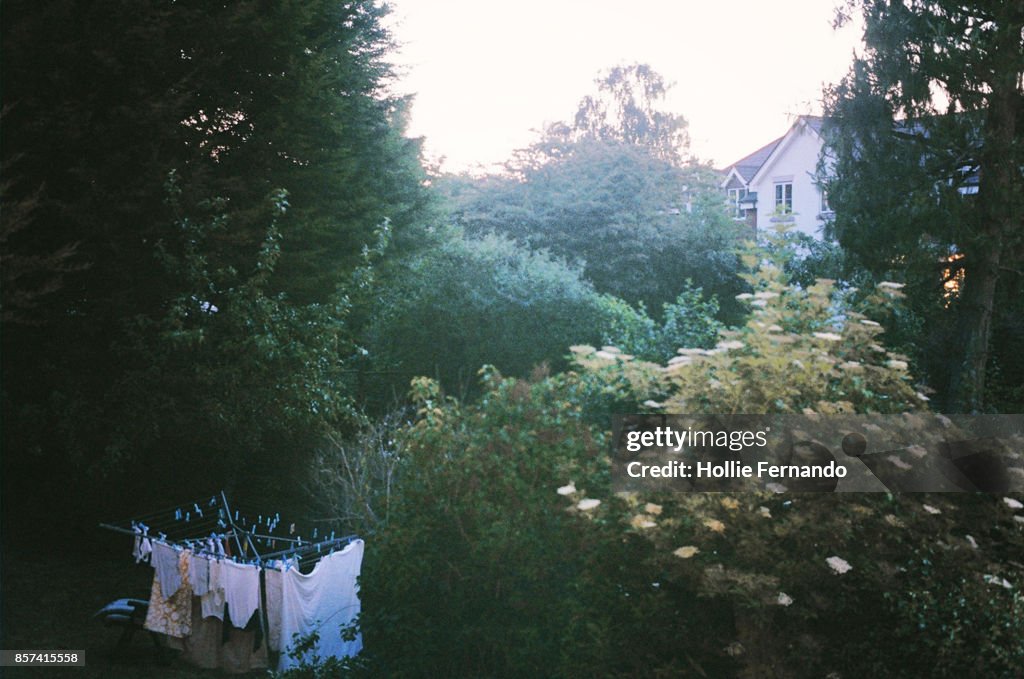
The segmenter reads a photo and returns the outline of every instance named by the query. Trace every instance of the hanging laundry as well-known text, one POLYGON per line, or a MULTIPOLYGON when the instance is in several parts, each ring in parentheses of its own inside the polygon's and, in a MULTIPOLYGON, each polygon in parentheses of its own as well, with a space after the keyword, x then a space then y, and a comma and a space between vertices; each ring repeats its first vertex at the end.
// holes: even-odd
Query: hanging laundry
MULTIPOLYGON (((169 597, 164 595, 165 588, 161 584, 159 572, 154 574, 148 610, 144 625, 145 629, 177 638, 189 636, 191 632, 192 592, 188 580, 188 565, 190 560, 185 552, 179 553, 168 547, 176 560, 178 569, 177 580, 179 584, 169 597)), ((157 542, 154 546, 167 546, 157 542)), ((158 550, 154 549, 154 558, 158 550)))
POLYGON ((149 562, 150 556, 152 552, 152 544, 148 536, 145 535, 141 529, 135 528, 137 534, 134 539, 132 555, 136 563, 149 562))
POLYGON ((190 580, 192 587, 194 596, 201 597, 208 593, 209 589, 209 570, 210 560, 207 556, 193 553, 191 557, 192 561, 190 565, 190 580))
POLYGON ((171 546, 161 542, 155 542, 153 546, 153 551, 151 557, 151 562, 155 569, 155 575, 160 584, 164 599, 170 599, 182 585, 182 579, 179 566, 179 560, 183 553, 176 550, 171 546))
POLYGON ((341 658, 356 654, 362 650, 361 634, 356 634, 353 640, 342 639, 342 628, 352 623, 360 612, 357 581, 360 571, 364 548, 363 540, 357 539, 348 544, 343 550, 323 557, 309 575, 302 574, 296 567, 282 573, 281 624, 280 638, 285 647, 281 655, 278 670, 282 671, 298 665, 304 659, 317 656, 323 659, 331 657, 341 658), (319 637, 318 641, 297 658, 292 657, 296 635, 301 639, 315 632, 319 637))
POLYGON ((255 633, 238 630, 228 624, 228 637, 226 642, 223 637, 223 622, 217 619, 203 617, 200 602, 193 598, 192 634, 183 640, 182 659, 199 667, 209 669, 219 668, 230 673, 244 673, 269 667, 267 647, 264 643, 254 650, 254 641, 255 633))
POLYGON ((222 620, 225 601, 222 576, 223 568, 223 561, 216 559, 211 559, 208 564, 208 577, 207 592, 201 596, 201 612, 203 618, 214 617, 222 620))
POLYGON ((241 564, 229 561, 222 562, 221 583, 224 593, 224 599, 228 606, 228 613, 232 625, 238 628, 244 628, 253 614, 259 607, 260 594, 259 581, 259 567, 249 564, 241 564))
POLYGON ((271 651, 282 651, 281 644, 282 587, 283 571, 278 567, 267 566, 264 570, 267 624, 267 645, 271 651))

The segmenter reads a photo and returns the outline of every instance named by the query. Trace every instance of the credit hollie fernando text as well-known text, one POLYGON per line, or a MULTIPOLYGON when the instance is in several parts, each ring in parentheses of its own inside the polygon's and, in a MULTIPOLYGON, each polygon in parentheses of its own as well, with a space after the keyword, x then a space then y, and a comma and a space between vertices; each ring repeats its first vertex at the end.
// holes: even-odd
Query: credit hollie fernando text
POLYGON ((699 462, 695 464, 689 464, 679 461, 671 461, 661 465, 646 465, 638 461, 632 461, 626 467, 626 474, 632 478, 678 478, 731 479, 754 478, 761 479, 806 478, 846 478, 847 469, 833 461, 826 465, 777 465, 762 461, 753 466, 731 461, 716 464, 709 462, 699 462))

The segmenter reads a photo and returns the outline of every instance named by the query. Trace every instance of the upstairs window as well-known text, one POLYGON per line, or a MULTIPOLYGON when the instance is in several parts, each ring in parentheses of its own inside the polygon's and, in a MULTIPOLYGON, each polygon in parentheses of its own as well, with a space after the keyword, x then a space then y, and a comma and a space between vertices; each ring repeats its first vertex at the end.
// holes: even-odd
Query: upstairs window
POLYGON ((775 184, 775 208, 777 213, 784 214, 791 214, 793 211, 793 189, 792 182, 781 182, 775 184))

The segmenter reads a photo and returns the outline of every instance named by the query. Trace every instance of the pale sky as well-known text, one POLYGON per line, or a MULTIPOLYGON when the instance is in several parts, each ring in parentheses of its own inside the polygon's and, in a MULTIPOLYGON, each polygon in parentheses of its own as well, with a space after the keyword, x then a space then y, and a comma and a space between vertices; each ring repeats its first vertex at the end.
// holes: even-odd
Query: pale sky
POLYGON ((424 137, 428 159, 444 159, 443 170, 457 171, 499 163, 509 158, 513 149, 527 146, 546 123, 570 119, 580 98, 595 91, 594 80, 600 72, 618 64, 647 63, 674 85, 665 107, 688 119, 692 155, 723 167, 785 133, 796 114, 820 113, 822 85, 845 75, 860 39, 859 27, 849 26, 837 32, 830 27, 836 0, 528 0, 391 0, 393 13, 389 23, 401 49, 390 57, 403 74, 396 90, 415 95, 409 134, 424 137))

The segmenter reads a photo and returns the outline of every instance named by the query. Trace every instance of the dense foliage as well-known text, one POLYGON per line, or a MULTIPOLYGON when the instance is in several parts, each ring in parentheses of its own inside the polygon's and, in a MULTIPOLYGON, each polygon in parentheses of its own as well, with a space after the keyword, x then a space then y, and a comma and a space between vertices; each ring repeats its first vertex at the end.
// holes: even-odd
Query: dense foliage
MULTIPOLYGON (((880 326, 848 307, 826 281, 808 290, 787 284, 775 262, 753 258, 751 316, 742 330, 723 333, 715 350, 684 350, 665 367, 640 361, 613 348, 576 347, 577 370, 525 380, 504 378, 488 367, 482 372, 485 392, 471 405, 443 397, 435 382, 417 379, 412 388, 418 411, 414 423, 389 434, 399 475, 363 579, 365 654, 360 671, 391 676, 650 676, 687 674, 760 677, 843 676, 852 671, 881 676, 1011 676, 1024 659, 1022 601, 1013 583, 1020 577, 1012 558, 1024 544, 1012 504, 990 496, 700 494, 610 493, 607 417, 613 411, 655 407, 672 412, 907 412, 924 407, 905 362, 883 349, 880 326)), ((898 286, 880 287, 875 314, 899 298, 898 286)))
POLYGON ((633 303, 643 302, 654 313, 680 293, 683 279, 696 280, 706 295, 725 300, 724 317, 732 321, 739 309, 732 305, 733 296, 741 291, 734 274, 737 267, 735 252, 740 230, 724 212, 716 173, 688 157, 685 120, 658 108, 668 86, 648 65, 615 68, 597 81, 597 93, 584 98, 572 122, 550 124, 534 144, 517 151, 502 175, 482 177, 446 176, 437 184, 451 205, 451 218, 469 234, 500 233, 531 249, 544 249, 579 266, 596 289, 633 303))
POLYGON ((965 408, 1024 402, 1019 291, 1020 231, 1020 10, 1014 4, 850 0, 867 17, 867 51, 829 98, 838 246, 804 241, 739 252, 740 231, 723 209, 718 177, 687 156, 685 119, 660 109, 668 85, 649 66, 622 66, 606 72, 569 122, 552 126, 494 177, 425 177, 416 141, 403 136, 408 100, 392 95, 384 5, 376 0, 3 2, 2 269, 3 544, 94 542, 95 520, 150 509, 223 486, 233 497, 342 523, 369 538, 361 586, 364 655, 290 672, 297 676, 491 677, 696 676, 1017 676, 1024 665, 1020 501, 987 496, 612 493, 609 416, 622 413, 908 413, 927 410, 930 395, 910 367, 932 379, 956 356, 945 393, 965 408), (931 87, 941 80, 951 111, 936 110, 931 87), (950 291, 937 269, 962 285, 950 291))
POLYGON ((468 239, 454 232, 429 251, 396 263, 390 274, 396 282, 381 293, 362 338, 367 353, 359 391, 383 406, 401 402, 410 379, 420 374, 436 377, 449 393, 464 397, 478 388, 475 366, 490 364, 506 375, 524 377, 543 363, 556 372, 567 367, 568 346, 581 342, 614 343, 647 359, 666 360, 681 342, 703 346, 713 341, 718 325, 714 318, 718 305, 703 300, 700 290, 689 287, 672 303, 664 306, 660 320, 652 319, 643 307, 636 307, 610 295, 597 293, 579 270, 542 251, 531 251, 503 237, 492 234, 468 239))
MULTIPOLYGON (((308 442, 326 428, 344 426, 346 387, 335 371, 350 356, 346 309, 360 289, 350 278, 387 224, 395 252, 413 249, 411 231, 429 221, 418 142, 402 137, 405 101, 389 94, 390 70, 384 58, 391 42, 381 22, 385 9, 374 0, 265 3, 143 2, 56 0, 44 3, 7 2, 3 6, 4 318, 3 347, 4 451, 4 493, 37 493, 50 484, 8 486, 10 479, 50 479, 44 469, 76 469, 70 487, 53 496, 101 511, 127 499, 101 490, 101 483, 146 484, 154 494, 177 498, 194 493, 198 478, 172 473, 153 485, 153 474, 186 461, 204 470, 202 489, 274 478, 281 467, 302 459, 308 442)), ((64 486, 68 473, 53 480, 64 486)))
POLYGON ((1024 11, 1018 3, 904 2, 849 0, 845 11, 863 15, 865 48, 844 80, 827 91, 825 100, 827 152, 822 161, 830 202, 837 216, 833 229, 841 244, 867 268, 877 272, 907 269, 905 280, 920 297, 914 305, 925 335, 921 354, 948 410, 977 411, 985 408, 987 364, 994 350, 1005 357, 1006 347, 993 347, 992 338, 1014 333, 1012 345, 1020 342, 1016 293, 1020 285, 1024 183, 1021 139, 1024 57, 1024 11))

